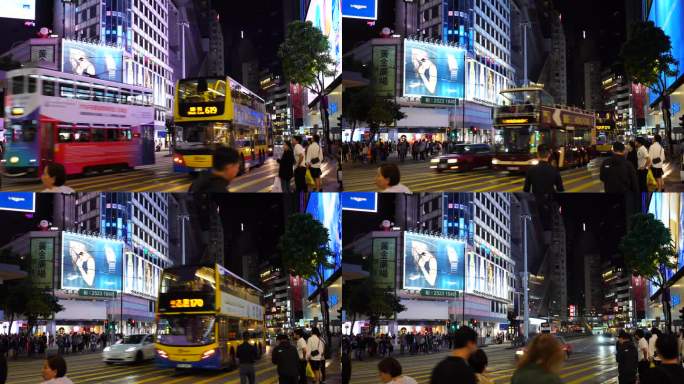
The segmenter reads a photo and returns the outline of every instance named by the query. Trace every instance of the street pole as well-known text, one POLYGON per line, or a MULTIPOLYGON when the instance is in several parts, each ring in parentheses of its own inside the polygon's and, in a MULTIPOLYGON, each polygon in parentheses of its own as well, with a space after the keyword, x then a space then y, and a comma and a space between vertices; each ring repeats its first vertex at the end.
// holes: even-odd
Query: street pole
POLYGON ((188 217, 186 216, 188 215, 182 215, 181 217, 180 215, 181 222, 181 226, 182 236, 181 240, 182 244, 182 256, 181 265, 186 265, 186 253, 185 226, 185 222, 188 217))
POLYGON ((523 44, 524 66, 524 78, 523 87, 527 87, 529 83, 528 76, 528 72, 527 49, 527 29, 529 26, 529 22, 525 22, 521 24, 521 25, 523 29, 523 44))
POLYGON ((189 23, 186 21, 184 21, 178 24, 181 26, 181 35, 182 45, 181 49, 182 63, 182 78, 185 79, 186 77, 186 52, 185 31, 185 27, 189 27, 189 23))
POLYGON ((467 52, 464 52, 464 79, 463 98, 462 115, 463 137, 463 142, 465 143, 466 130, 465 123, 465 119, 466 97, 466 75, 468 74, 467 67, 467 52))
POLYGON ((524 303, 524 340, 526 341, 529 336, 529 318, 528 277, 528 260, 527 237, 527 220, 531 217, 528 215, 523 215, 522 218, 524 222, 524 234, 523 245, 524 267, 523 277, 524 303))

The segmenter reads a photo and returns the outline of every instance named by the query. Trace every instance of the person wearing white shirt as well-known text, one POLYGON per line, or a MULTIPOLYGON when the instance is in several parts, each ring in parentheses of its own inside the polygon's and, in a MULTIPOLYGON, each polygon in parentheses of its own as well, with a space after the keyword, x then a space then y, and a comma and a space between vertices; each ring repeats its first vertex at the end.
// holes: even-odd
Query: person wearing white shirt
POLYGON ((321 163, 323 162, 324 158, 323 152, 319 144, 320 139, 318 135, 314 133, 312 143, 307 147, 306 152, 306 166, 308 167, 312 177, 315 183, 315 191, 319 191, 322 192, 321 185, 321 163))
POLYGON ((299 361, 299 384, 307 384, 306 369, 308 348, 307 350, 307 343, 303 336, 303 331, 300 329, 296 329, 294 332, 294 338, 296 342, 296 347, 298 355, 299 361))
POLYGON ((648 151, 645 146, 646 140, 642 137, 638 137, 635 141, 636 148, 637 154, 637 173, 640 192, 644 193, 648 192, 647 183, 647 178, 648 170, 651 164, 651 161, 648 155, 648 151))
POLYGON ((648 351, 649 353, 648 343, 647 339, 644 337, 644 333, 642 329, 637 329, 635 333, 637 340, 638 367, 638 372, 641 377, 649 368, 648 351))
POLYGON ((74 193, 73 189, 65 185, 66 179, 66 172, 64 166, 58 163, 48 163, 45 167, 41 176, 41 181, 45 189, 41 192, 54 193, 65 193, 67 194, 74 193))
POLYGON ((319 384, 321 380, 321 364, 325 364, 324 351, 325 353, 325 344, 321 341, 320 336, 320 332, 317 327, 313 327, 311 335, 307 341, 307 347, 308 359, 312 370, 314 374, 313 384, 319 384))
POLYGON ((375 184, 382 192, 391 193, 409 193, 411 192, 408 187, 400 183, 400 171, 396 164, 383 164, 378 169, 375 180, 375 184))
POLYGON ((657 328, 653 328, 651 331, 651 336, 648 341, 648 355, 650 361, 655 361, 659 360, 656 355, 656 342, 660 333, 660 332, 657 328))
POLYGON ((44 363, 41 374, 44 380, 41 384, 73 384, 73 382, 66 376, 67 368, 66 362, 61 356, 57 355, 47 358, 44 363))
POLYGON ((395 358, 389 357, 381 360, 378 364, 379 378, 382 383, 391 384, 417 384, 416 380, 408 376, 402 375, 402 368, 400 363, 395 358))
POLYGON ((295 181, 296 193, 307 192, 306 175, 305 156, 305 152, 304 148, 301 144, 302 140, 301 136, 294 136, 292 140, 294 144, 294 156, 295 160, 294 165, 294 177, 295 181))
POLYGON ((659 134, 654 135, 654 140, 648 150, 648 155, 651 161, 651 170, 655 179, 657 183, 657 191, 664 192, 663 168, 663 164, 665 160, 665 152, 661 144, 662 139, 659 134))

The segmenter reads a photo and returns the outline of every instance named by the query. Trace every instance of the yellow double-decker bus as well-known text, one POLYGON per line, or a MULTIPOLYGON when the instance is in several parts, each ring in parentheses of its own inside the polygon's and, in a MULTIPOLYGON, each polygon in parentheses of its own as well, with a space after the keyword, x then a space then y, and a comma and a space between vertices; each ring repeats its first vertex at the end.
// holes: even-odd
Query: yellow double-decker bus
POLYGON ((264 100, 230 77, 205 77, 178 80, 174 104, 174 122, 172 138, 174 172, 195 172, 209 169, 212 165, 211 151, 217 146, 229 146, 239 151, 241 156, 241 171, 264 163, 269 152, 268 133, 268 123, 264 100))
POLYGON ((212 266, 201 265, 172 267, 164 270, 162 274, 156 313, 157 321, 156 362, 159 367, 182 369, 222 369, 235 367, 237 347, 242 341, 244 331, 250 333, 250 342, 257 347, 259 358, 265 353, 264 317, 263 294, 261 290, 220 265, 216 264, 212 266))

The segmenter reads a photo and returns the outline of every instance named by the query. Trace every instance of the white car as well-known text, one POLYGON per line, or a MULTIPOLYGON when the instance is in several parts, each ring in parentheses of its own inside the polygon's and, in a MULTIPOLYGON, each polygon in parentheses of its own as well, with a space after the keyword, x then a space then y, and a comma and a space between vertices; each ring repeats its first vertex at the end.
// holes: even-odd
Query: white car
POLYGON ((154 359, 155 355, 155 347, 153 335, 141 334, 134 334, 128 336, 114 344, 105 348, 102 354, 103 361, 108 364, 127 362, 134 362, 139 363, 149 359, 154 359))

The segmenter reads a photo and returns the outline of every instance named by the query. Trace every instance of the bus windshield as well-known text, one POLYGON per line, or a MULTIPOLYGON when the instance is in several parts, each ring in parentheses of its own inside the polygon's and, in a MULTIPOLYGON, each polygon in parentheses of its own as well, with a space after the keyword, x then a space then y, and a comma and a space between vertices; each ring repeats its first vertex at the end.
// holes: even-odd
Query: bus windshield
POLYGON ((10 125, 7 129, 5 133, 7 142, 33 142, 36 138, 37 130, 34 122, 29 120, 18 123, 14 123, 10 125))
POLYGON ((200 123, 186 124, 179 126, 177 138, 180 144, 200 145, 219 144, 225 144, 229 142, 229 129, 227 123, 213 122, 211 123, 200 123))
POLYGON ((506 104, 511 105, 521 105, 526 104, 537 105, 541 103, 543 105, 553 105, 554 103, 553 98, 542 90, 505 90, 501 92, 502 96, 507 99, 506 104))
POLYGON ((210 344, 215 341, 214 327, 215 319, 215 315, 181 315, 177 316, 161 316, 157 324, 157 339, 160 344, 175 346, 197 346, 210 344))
POLYGON ((184 267, 176 269, 168 269, 163 272, 161 287, 161 294, 170 293, 205 292, 214 292, 216 289, 216 285, 214 273, 214 269, 207 267, 184 267))
POLYGON ((179 102, 182 103, 225 102, 226 86, 226 80, 218 78, 202 78, 200 79, 196 79, 180 80, 178 87, 179 102))
POLYGON ((517 127, 515 128, 507 127, 502 130, 503 139, 499 149, 501 152, 512 153, 530 153, 530 143, 531 135, 529 127, 517 127))

